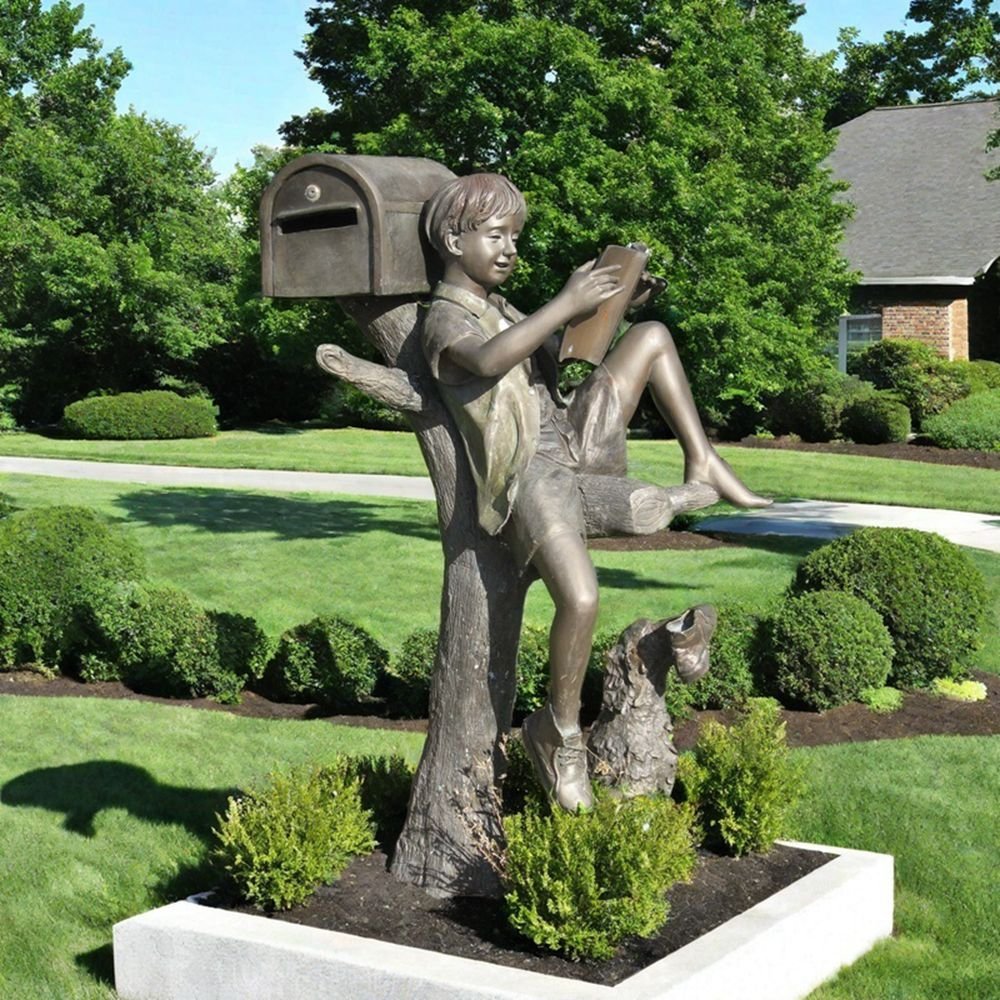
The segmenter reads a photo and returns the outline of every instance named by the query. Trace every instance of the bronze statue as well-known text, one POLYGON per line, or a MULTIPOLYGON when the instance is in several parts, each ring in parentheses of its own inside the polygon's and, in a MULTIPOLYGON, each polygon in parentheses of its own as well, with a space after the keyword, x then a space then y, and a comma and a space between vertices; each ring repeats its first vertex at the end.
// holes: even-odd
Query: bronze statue
MULTIPOLYGON (((527 317, 495 293, 517 264, 517 241, 527 215, 524 197, 505 177, 478 173, 448 181, 432 196, 425 210, 426 233, 444 263, 444 279, 435 287, 423 326, 423 350, 440 393, 461 434, 476 486, 479 525, 491 535, 503 537, 524 573, 530 567, 543 579, 556 607, 550 634, 550 694, 546 705, 523 721, 522 737, 544 789, 567 811, 590 807, 592 800, 579 718, 580 696, 598 610, 597 576, 588 553, 579 475, 623 477, 626 465, 626 428, 646 387, 683 448, 686 482, 708 484, 724 499, 742 507, 765 507, 770 501, 751 492, 712 447, 701 424, 670 330, 658 322, 636 323, 625 332, 588 378, 566 399, 558 391, 556 362, 560 329, 624 292, 617 266, 596 266, 593 260, 577 268, 554 299, 527 317)), ((654 283, 642 280, 632 301, 646 300, 654 283)), ((687 636, 683 642, 697 645, 700 636, 687 636)))

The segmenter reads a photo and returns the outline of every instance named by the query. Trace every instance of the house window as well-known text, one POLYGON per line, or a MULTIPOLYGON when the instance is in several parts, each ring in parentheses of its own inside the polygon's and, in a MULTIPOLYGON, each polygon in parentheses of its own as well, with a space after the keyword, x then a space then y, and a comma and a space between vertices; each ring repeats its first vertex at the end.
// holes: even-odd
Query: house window
POLYGON ((839 323, 838 350, 838 367, 841 372, 846 372, 848 353, 856 353, 882 338, 882 314, 854 314, 841 316, 839 323))

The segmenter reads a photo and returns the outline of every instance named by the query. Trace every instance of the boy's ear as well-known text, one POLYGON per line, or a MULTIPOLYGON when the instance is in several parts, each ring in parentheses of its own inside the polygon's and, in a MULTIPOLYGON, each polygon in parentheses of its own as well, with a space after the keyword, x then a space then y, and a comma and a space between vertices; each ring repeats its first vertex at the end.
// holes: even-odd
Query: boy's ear
POLYGON ((444 242, 445 247, 449 254, 456 257, 462 256, 461 239, 459 234, 450 231, 445 237, 444 242))

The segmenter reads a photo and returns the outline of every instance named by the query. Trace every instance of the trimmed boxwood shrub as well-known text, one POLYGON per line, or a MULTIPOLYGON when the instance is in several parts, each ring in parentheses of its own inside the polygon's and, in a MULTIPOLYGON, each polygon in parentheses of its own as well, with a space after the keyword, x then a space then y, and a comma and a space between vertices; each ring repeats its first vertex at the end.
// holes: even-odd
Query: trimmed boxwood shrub
POLYGON ((844 436, 860 444, 904 443, 911 433, 911 419, 909 409, 893 395, 883 392, 876 392, 871 395, 851 401, 844 409, 841 427, 844 436))
POLYGON ((52 670, 69 666, 72 654, 85 642, 87 608, 104 601, 120 585, 140 580, 144 574, 143 552, 122 529, 106 522, 93 509, 73 506, 55 506, 18 512, 0 520, 0 667, 8 668, 31 662, 52 670))
POLYGON ((549 683, 549 630, 541 626, 523 625, 517 656, 517 692, 515 706, 515 712, 523 716, 531 713, 543 706, 547 698, 549 683))
POLYGON ((848 368, 850 372, 871 383, 877 388, 896 392, 910 411, 913 422, 920 428, 926 418, 942 411, 953 402, 970 394, 970 385, 961 371, 935 353, 932 348, 921 342, 902 339, 888 339, 876 342, 858 354, 848 358, 848 368))
POLYGON ((770 699, 758 698, 750 701, 736 723, 728 727, 712 720, 705 724, 690 759, 682 755, 678 773, 685 799, 695 804, 707 844, 738 857, 752 851, 767 851, 785 831, 786 820, 803 789, 802 771, 789 755, 778 704, 770 699))
POLYGON ((762 636, 769 612, 742 602, 717 607, 718 621, 710 646, 710 668, 707 674, 688 688, 690 705, 697 709, 720 709, 741 707, 757 692, 762 636))
POLYGON ((599 794, 592 812, 575 814, 529 806, 522 814, 508 815, 503 822, 506 836, 505 901, 509 923, 536 944, 574 958, 607 959, 627 936, 650 936, 666 922, 669 906, 664 893, 674 882, 690 879, 695 863, 692 809, 663 798, 644 797, 622 800, 599 794))
POLYGON ((68 436, 89 439, 106 439, 123 440, 188 438, 212 436, 217 432, 215 408, 211 401, 199 396, 183 397, 167 390, 152 390, 145 392, 93 397, 68 404, 63 413, 63 426, 68 436))
POLYGON ((883 687, 891 671, 893 653, 892 640, 879 614, 862 599, 842 591, 817 591, 789 597, 778 611, 770 625, 770 651, 775 689, 785 705, 799 704, 811 709, 824 710, 861 699, 863 690, 883 687))
POLYGON ((955 676, 980 643, 980 631, 987 611, 987 593, 983 576, 959 547, 935 534, 910 529, 866 527, 815 550, 798 565, 793 591, 842 590, 866 601, 882 617, 895 646, 891 677, 896 686, 926 686, 939 676, 955 676))
POLYGON ((168 697, 213 697, 226 702, 235 702, 251 680, 261 677, 271 650, 268 638, 252 618, 236 614, 203 609, 182 591, 164 587, 137 587, 123 588, 112 598, 98 602, 90 609, 91 650, 82 656, 81 675, 87 681, 119 679, 136 691, 168 697))
POLYGON ((260 692, 276 700, 296 702, 315 702, 326 707, 344 710, 353 709, 372 695, 379 674, 385 671, 388 661, 388 653, 364 628, 343 618, 322 616, 286 631, 281 637, 275 654, 269 663, 259 684, 260 692))
POLYGON ((426 718, 428 714, 430 686, 438 644, 438 633, 436 629, 424 628, 410 633, 404 640, 398 655, 391 659, 385 671, 380 675, 374 693, 384 698, 387 712, 391 715, 406 718, 426 718))
POLYGON ((974 394, 951 405, 943 412, 926 420, 924 426, 924 433, 938 447, 1000 452, 1000 389, 992 389, 974 394))
POLYGON ((232 881, 243 898, 267 911, 287 909, 303 901, 320 885, 333 881, 354 857, 369 852, 375 847, 371 815, 362 805, 359 779, 342 767, 331 767, 272 774, 264 786, 228 800, 226 814, 217 817, 215 859, 232 881))

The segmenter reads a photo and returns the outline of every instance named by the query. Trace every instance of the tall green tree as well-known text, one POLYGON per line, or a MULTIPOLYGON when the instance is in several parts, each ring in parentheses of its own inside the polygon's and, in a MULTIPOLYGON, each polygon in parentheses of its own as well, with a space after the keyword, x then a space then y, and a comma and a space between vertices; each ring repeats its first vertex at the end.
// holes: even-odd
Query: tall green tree
POLYGON ((214 179, 208 157, 176 126, 133 113, 116 114, 115 95, 130 66, 120 51, 104 52, 92 29, 83 25, 84 8, 59 0, 45 11, 40 0, 9 0, 0 7, 0 288, 0 421, 40 422, 59 418, 63 404, 90 392, 145 388, 192 376, 199 353, 232 335, 235 316, 232 282, 238 265, 238 248, 225 207, 211 189, 214 179))
POLYGON ((641 240, 652 247, 654 264, 670 284, 653 309, 675 329, 698 395, 722 420, 753 409, 815 361, 846 298, 849 278, 837 247, 846 209, 834 201, 835 186, 820 165, 832 144, 822 125, 831 79, 831 59, 810 57, 792 26, 802 7, 782 0, 442 0, 322 0, 306 15, 312 28, 301 57, 324 88, 334 110, 295 117, 282 128, 286 139, 304 146, 327 142, 347 152, 430 156, 457 171, 501 170, 526 192, 530 208, 520 268, 508 290, 522 306, 533 308, 555 293, 571 269, 609 242, 641 240))
POLYGON ((911 0, 906 17, 914 26, 910 31, 895 30, 885 33, 880 41, 862 41, 856 28, 845 28, 840 32, 838 52, 841 62, 835 96, 828 114, 828 123, 836 126, 877 106, 938 102, 995 95, 1000 79, 1000 13, 994 0, 911 0))

